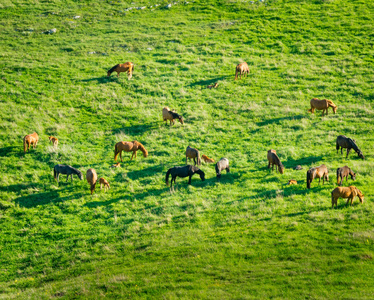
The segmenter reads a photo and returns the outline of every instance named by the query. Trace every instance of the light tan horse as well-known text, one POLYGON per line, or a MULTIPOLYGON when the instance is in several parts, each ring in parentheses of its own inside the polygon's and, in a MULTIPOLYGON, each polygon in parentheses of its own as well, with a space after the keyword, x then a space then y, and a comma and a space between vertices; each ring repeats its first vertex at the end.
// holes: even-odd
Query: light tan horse
POLYGON ((58 146, 58 138, 51 136, 49 136, 49 141, 52 142, 53 146, 56 147, 58 146))
POLYGON ((271 149, 272 150, 268 150, 267 154, 268 164, 268 168, 272 167, 272 171, 274 169, 274 165, 276 165, 276 170, 280 172, 282 175, 284 172, 284 167, 279 158, 277 155, 275 150, 271 149))
POLYGON ((321 100, 317 98, 314 98, 310 100, 311 109, 307 111, 314 113, 315 109, 319 110, 323 110, 323 114, 322 114, 323 116, 326 110, 326 115, 328 115, 328 108, 331 107, 332 107, 334 114, 336 113, 338 107, 330 100, 326 99, 321 100))
POLYGON ((118 64, 113 67, 109 70, 108 70, 107 74, 108 78, 113 72, 117 72, 117 77, 119 77, 119 74, 122 72, 127 72, 128 74, 128 79, 129 81, 132 77, 132 75, 134 68, 134 64, 130 62, 127 62, 123 64, 118 64))
POLYGON ((197 164, 200 165, 201 165, 201 161, 199 151, 196 149, 189 146, 186 149, 186 165, 187 163, 187 158, 191 159, 191 157, 194 161, 195 166, 196 165, 196 161, 195 158, 197 159, 197 164))
POLYGON ((238 64, 236 67, 235 80, 239 79, 238 78, 238 73, 240 76, 240 80, 243 74, 245 74, 247 76, 249 72, 249 68, 246 62, 245 62, 238 64))
POLYGON ((100 189, 102 189, 103 184, 104 186, 104 191, 106 191, 106 189, 110 189, 110 185, 108 181, 106 179, 102 178, 100 178, 99 181, 100 185, 100 189))
POLYGON ((136 157, 136 152, 139 150, 143 152, 144 157, 146 157, 148 156, 148 152, 145 148, 140 142, 136 141, 129 142, 123 141, 122 142, 118 142, 115 146, 115 152, 114 159, 116 162, 118 154, 120 155, 121 163, 122 161, 122 151, 129 152, 133 152, 131 159, 132 160, 135 154, 135 159, 136 157))
POLYGON ((337 201, 339 197, 344 198, 342 199, 348 198, 347 202, 346 203, 347 205, 350 201, 350 205, 352 205, 355 197, 358 196, 361 203, 365 202, 364 201, 364 196, 361 191, 354 186, 351 186, 347 187, 338 187, 334 189, 331 193, 332 199, 332 208, 337 207, 337 201))
POLYGON ((311 168, 307 171, 307 188, 310 189, 311 187, 311 182, 312 182, 314 178, 319 178, 319 185, 320 183, 321 178, 323 178, 323 185, 326 178, 327 182, 328 180, 329 182, 328 171, 327 167, 323 164, 322 165, 317 167, 311 168))
POLYGON ((33 147, 33 149, 35 149, 37 145, 39 138, 38 134, 35 131, 34 133, 27 135, 23 138, 23 140, 24 152, 29 151, 31 144, 33 147))
POLYGON ((87 182, 90 184, 90 188, 91 194, 92 195, 95 189, 96 184, 97 180, 97 174, 95 170, 91 168, 87 170, 86 175, 87 182))

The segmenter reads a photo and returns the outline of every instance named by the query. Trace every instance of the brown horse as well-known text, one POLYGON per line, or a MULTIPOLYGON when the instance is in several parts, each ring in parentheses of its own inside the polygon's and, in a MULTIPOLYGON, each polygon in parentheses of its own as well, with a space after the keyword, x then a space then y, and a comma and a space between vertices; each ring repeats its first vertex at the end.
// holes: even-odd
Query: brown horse
POLYGON ((323 114, 322 114, 323 116, 326 110, 326 115, 328 115, 328 108, 331 107, 332 107, 334 114, 335 114, 337 110, 337 106, 330 100, 326 99, 321 100, 317 98, 314 98, 310 100, 311 109, 307 111, 314 113, 315 109, 319 110, 323 110, 323 114))
POLYGON ((104 186, 104 191, 106 191, 106 189, 110 189, 110 185, 108 181, 106 179, 102 178, 100 178, 99 181, 100 185, 100 189, 102 189, 103 184, 104 186))
POLYGON ((137 141, 128 142, 122 141, 123 142, 118 142, 115 146, 115 154, 114 159, 116 162, 118 154, 120 155, 121 163, 122 161, 122 151, 129 152, 133 152, 131 159, 132 160, 135 154, 135 159, 136 157, 136 152, 139 150, 143 152, 144 157, 148 157, 148 153, 144 146, 141 143, 137 141))
POLYGON ((355 180, 356 176, 356 174, 347 166, 343 166, 345 167, 339 168, 337 170, 337 184, 341 186, 342 186, 343 179, 346 178, 346 183, 348 179, 348 175, 352 176, 351 177, 351 179, 355 180), (339 180, 340 178, 340 182, 339 184, 339 180))
POLYGON ((127 72, 128 74, 128 79, 129 81, 132 77, 132 75, 134 68, 134 64, 130 62, 127 62, 123 64, 118 64, 113 67, 109 70, 108 70, 107 74, 108 78, 113 72, 117 72, 117 77, 119 77, 119 74, 122 72, 127 72))
POLYGON ((23 140, 24 152, 29 151, 31 144, 33 147, 33 149, 35 149, 37 145, 39 138, 38 134, 35 131, 34 133, 27 135, 23 138, 23 140))
POLYGON ((337 154, 340 147, 341 149, 341 155, 344 147, 345 148, 347 149, 347 154, 346 158, 348 158, 349 153, 351 149, 355 149, 354 150, 358 155, 361 159, 365 159, 365 158, 362 152, 358 147, 355 141, 356 140, 354 140, 343 135, 341 135, 337 137, 336 144, 337 154))
POLYGON ((347 202, 346 203, 347 205, 350 201, 350 205, 354 204, 353 203, 354 198, 357 196, 359 197, 361 203, 365 202, 364 201, 364 196, 361 191, 354 186, 351 186, 347 187, 338 187, 334 189, 331 193, 332 199, 332 208, 337 207, 337 201, 339 197, 344 198, 342 199, 348 198, 347 202))
POLYGON ((58 138, 51 136, 49 136, 49 141, 52 142, 53 146, 56 147, 58 146, 58 138))
POLYGON ((97 180, 97 174, 95 170, 91 168, 87 170, 86 175, 87 182, 90 184, 90 188, 91 194, 92 195, 95 189, 96 184, 97 180))
POLYGON ((202 155, 202 157, 201 157, 204 161, 206 163, 214 163, 215 162, 214 159, 212 159, 206 156, 207 155, 202 155))
POLYGON ((240 76, 240 80, 243 74, 245 74, 247 76, 249 72, 249 68, 246 62, 245 62, 238 64, 236 67, 235 80, 239 79, 238 78, 238 73, 240 76))
POLYGON ((279 158, 277 155, 275 150, 271 149, 272 150, 268 150, 267 154, 267 158, 269 163, 268 162, 268 167, 269 169, 271 165, 272 166, 272 170, 274 169, 274 165, 278 166, 277 167, 276 170, 279 171, 282 175, 284 172, 284 167, 282 163, 281 163, 279 158))
POLYGON ((195 166, 196 164, 195 158, 197 158, 197 164, 200 165, 201 165, 201 161, 199 151, 196 149, 189 146, 188 146, 186 150, 186 165, 187 163, 187 158, 191 159, 192 157, 194 161, 195 166))
POLYGON ((310 189, 311 187, 311 182, 312 182, 314 178, 319 178, 319 186, 321 178, 323 179, 323 185, 326 178, 327 181, 329 181, 328 175, 328 171, 327 167, 323 164, 322 165, 317 167, 311 168, 307 171, 307 188, 310 189))
POLYGON ((171 125, 175 123, 174 120, 177 119, 178 119, 181 124, 184 124, 184 121, 182 116, 178 114, 173 111, 171 111, 168 107, 164 107, 162 111, 163 116, 163 120, 167 122, 167 120, 169 120, 171 125))

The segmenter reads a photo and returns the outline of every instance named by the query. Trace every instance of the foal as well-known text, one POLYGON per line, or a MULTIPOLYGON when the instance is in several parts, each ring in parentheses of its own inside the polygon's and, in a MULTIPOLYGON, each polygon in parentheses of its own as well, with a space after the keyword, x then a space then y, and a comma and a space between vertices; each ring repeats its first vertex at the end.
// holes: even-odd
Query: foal
POLYGON ((117 77, 119 77, 119 74, 122 72, 127 72, 128 74, 128 79, 129 81, 132 77, 132 75, 134 68, 134 64, 130 62, 127 62, 123 64, 118 64, 113 67, 109 70, 108 70, 107 74, 108 78, 113 72, 117 72, 117 77))
POLYGON ((268 168, 270 168, 270 166, 272 166, 272 170, 274 169, 274 165, 278 166, 277 167, 277 169, 282 175, 284 172, 284 167, 276 153, 276 151, 271 149, 272 150, 268 150, 267 154, 267 158, 269 162, 268 164, 268 168))

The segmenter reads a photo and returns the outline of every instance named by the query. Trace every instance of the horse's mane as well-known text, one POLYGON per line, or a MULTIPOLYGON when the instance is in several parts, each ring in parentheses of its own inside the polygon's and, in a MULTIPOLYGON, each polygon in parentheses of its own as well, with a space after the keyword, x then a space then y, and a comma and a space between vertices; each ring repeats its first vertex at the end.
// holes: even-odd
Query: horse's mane
POLYGON ((120 65, 118 64, 116 65, 109 70, 108 69, 108 73, 112 74, 111 73, 120 65))
POLYGON ((348 138, 349 143, 353 149, 357 152, 360 151, 360 150, 354 140, 350 138, 348 138))
POLYGON ((141 143, 137 141, 133 141, 134 144, 136 144, 138 149, 142 151, 144 155, 148 155, 148 152, 143 145, 142 143, 141 145, 141 143))
POLYGON ((337 106, 330 100, 326 99, 329 105, 335 108, 337 106))

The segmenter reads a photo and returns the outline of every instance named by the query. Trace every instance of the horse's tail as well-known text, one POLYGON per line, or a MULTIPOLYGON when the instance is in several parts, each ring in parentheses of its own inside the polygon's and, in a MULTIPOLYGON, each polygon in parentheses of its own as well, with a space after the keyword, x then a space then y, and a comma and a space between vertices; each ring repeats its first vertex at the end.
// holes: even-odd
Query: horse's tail
POLYGON ((169 176, 171 172, 171 169, 169 169, 166 174, 165 181, 166 185, 169 186, 169 181, 168 183, 169 176))
POLYGON ((338 139, 339 141, 339 138, 337 138, 336 143, 336 150, 339 150, 340 146, 339 143, 338 139))
POLYGON ((197 164, 200 165, 201 165, 201 160, 199 151, 197 149, 197 164))
POLYGON ((56 167, 55 165, 53 172, 54 170, 54 179, 58 178, 57 177, 56 167))
POLYGON ((117 143, 115 146, 115 150, 114 153, 115 151, 114 159, 116 162, 117 158, 117 157, 119 153, 117 146, 117 143))
POLYGON ((26 135, 23 139, 24 152, 28 151, 27 150, 26 135))
POLYGON ((117 65, 116 65, 109 70, 108 71, 108 76, 110 76, 115 70, 119 65, 118 63, 117 65))
POLYGON ((311 187, 311 174, 310 170, 308 171, 307 172, 307 188, 310 189, 311 187))
POLYGON ((237 80, 238 76, 238 71, 239 71, 237 66, 235 76, 235 80, 237 80))

